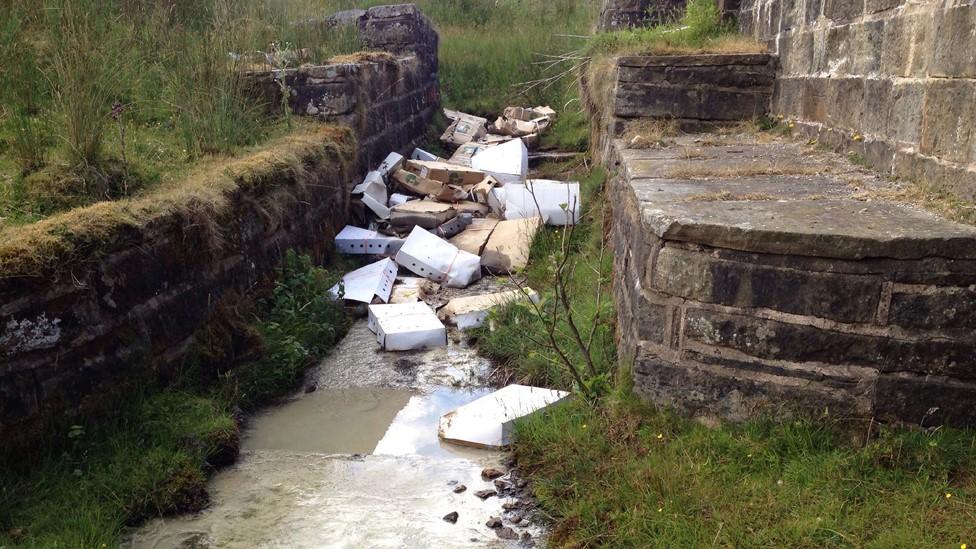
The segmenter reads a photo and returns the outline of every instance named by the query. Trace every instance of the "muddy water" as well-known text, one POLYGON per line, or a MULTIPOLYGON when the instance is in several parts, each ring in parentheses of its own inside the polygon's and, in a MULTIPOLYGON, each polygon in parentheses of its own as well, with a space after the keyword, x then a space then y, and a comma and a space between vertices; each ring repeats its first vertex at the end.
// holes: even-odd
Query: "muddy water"
MULTIPOLYGON (((491 366, 470 348, 456 342, 445 348, 409 353, 379 352, 374 336, 360 320, 336 349, 310 374, 305 388, 317 387, 313 392, 301 391, 286 403, 253 417, 246 429, 239 463, 215 475, 210 484, 212 506, 196 515, 157 520, 131 534, 123 546, 134 548, 198 547, 202 548, 439 547, 515 547, 517 542, 501 540, 483 524, 491 516, 503 516, 502 501, 495 496, 483 501, 472 494, 493 485, 479 476, 485 466, 500 466, 505 456, 499 452, 460 447, 439 441, 436 427, 442 414, 490 392, 483 382, 491 366), (441 519, 454 510, 460 515, 455 525, 441 519), (458 483, 468 486, 462 494, 452 492, 458 483)), ((538 538, 541 532, 537 526, 520 524, 515 530, 538 538)))

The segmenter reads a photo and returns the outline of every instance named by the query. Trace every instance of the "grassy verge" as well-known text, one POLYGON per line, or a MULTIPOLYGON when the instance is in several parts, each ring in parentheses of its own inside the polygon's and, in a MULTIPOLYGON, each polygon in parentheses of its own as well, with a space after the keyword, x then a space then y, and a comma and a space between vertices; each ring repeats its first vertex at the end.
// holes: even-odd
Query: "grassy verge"
POLYGON ((348 324, 343 312, 324 297, 337 278, 312 264, 308 258, 289 252, 273 290, 258 301, 252 312, 243 315, 249 331, 263 349, 261 357, 232 370, 223 370, 204 358, 166 389, 148 388, 132 396, 110 420, 70 426, 51 435, 50 447, 35 455, 4 456, 0 478, 0 547, 94 548, 117 546, 122 527, 162 514, 200 509, 207 503, 206 476, 214 469, 236 458, 239 438, 238 409, 250 410, 293 390, 307 368, 343 336, 348 324))
POLYGON ((849 436, 839 426, 823 420, 786 421, 775 418, 711 428, 638 404, 627 394, 595 406, 578 401, 518 426, 518 462, 533 481, 541 505, 555 519, 554 545, 570 547, 908 547, 957 548, 976 539, 976 463, 973 432, 944 429, 929 431, 879 428, 876 424, 871 438, 849 436))

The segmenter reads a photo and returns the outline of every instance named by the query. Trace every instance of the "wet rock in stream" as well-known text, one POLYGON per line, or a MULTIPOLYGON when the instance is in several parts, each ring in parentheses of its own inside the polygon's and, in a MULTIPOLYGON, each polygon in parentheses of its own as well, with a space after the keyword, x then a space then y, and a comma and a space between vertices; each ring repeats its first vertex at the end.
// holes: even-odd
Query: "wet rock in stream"
POLYGON ((483 500, 485 500, 493 496, 497 495, 496 491, 492 489, 484 489, 486 490, 481 490, 474 492, 475 496, 483 500))
POLYGON ((467 490, 466 486, 462 484, 456 486, 453 490, 454 493, 458 494, 462 493, 467 490))
POLYGON ((481 475, 484 480, 492 480, 496 479, 505 475, 505 472, 493 467, 488 467, 483 469, 481 475))
POLYGON ((502 527, 503 523, 501 517, 490 517, 488 521, 484 524, 489 528, 494 529, 502 527))
POLYGON ((494 530, 498 538, 508 540, 518 540, 518 534, 510 527, 505 527, 494 530))
POLYGON ((443 517, 443 520, 452 524, 455 524, 458 520, 459 516, 459 512, 451 512, 443 517))

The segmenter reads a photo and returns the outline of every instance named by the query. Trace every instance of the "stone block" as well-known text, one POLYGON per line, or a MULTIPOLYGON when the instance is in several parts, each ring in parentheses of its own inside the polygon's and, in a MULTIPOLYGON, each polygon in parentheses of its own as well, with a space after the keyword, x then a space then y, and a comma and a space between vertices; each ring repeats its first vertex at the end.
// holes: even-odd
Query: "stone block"
POLYGON ((825 0, 824 15, 835 23, 842 24, 848 23, 864 14, 865 0, 825 0))
MULTIPOLYGON (((716 364, 708 364, 683 356, 680 361, 669 359, 649 349, 642 349, 636 359, 634 369, 634 390, 641 397, 660 406, 672 407, 691 415, 717 416, 740 421, 758 415, 788 415, 795 412, 806 413, 810 410, 822 411, 826 408, 841 415, 863 412, 869 401, 858 394, 867 391, 854 380, 841 385, 806 380, 800 384, 789 371, 778 375, 768 372, 750 372, 732 361, 716 364)), ((755 369, 757 364, 748 364, 755 369)))
POLYGON ((968 162, 974 133, 976 114, 976 80, 931 80, 927 84, 923 109, 922 132, 919 151, 925 154, 936 156, 954 162, 968 162))
POLYGON ((920 140, 922 115, 925 98, 925 85, 920 82, 909 81, 896 83, 892 86, 891 93, 890 115, 886 135, 897 142, 917 145, 920 140))
POLYGON ((826 66, 819 67, 823 70, 828 70, 831 76, 842 76, 853 74, 853 59, 856 54, 854 46, 856 26, 852 25, 831 26, 826 29, 825 56, 826 66))
POLYGON ((932 59, 929 69, 929 76, 957 78, 976 78, 976 8, 971 3, 943 9, 936 8, 932 49, 932 59))
POLYGON ((944 424, 966 426, 976 423, 976 407, 972 406, 972 402, 976 401, 976 384, 971 381, 955 380, 943 377, 915 375, 908 373, 894 373, 879 376, 875 392, 873 409, 876 416, 883 421, 902 422, 911 425, 927 427, 944 424))
POLYGON ((701 345, 728 349, 764 360, 858 366, 876 369, 883 372, 911 371, 921 374, 948 375, 955 377, 976 377, 976 365, 971 358, 976 350, 976 343, 972 338, 949 340, 938 338, 901 339, 891 334, 852 333, 818 326, 813 323, 805 324, 760 318, 743 314, 722 313, 703 309, 687 309, 683 333, 686 340, 701 345))
POLYGON ((819 273, 736 262, 717 259, 705 253, 666 247, 658 255, 657 264, 651 279, 652 286, 663 293, 701 302, 744 308, 765 308, 787 313, 824 318, 849 323, 872 323, 876 316, 881 293, 881 279, 874 277, 819 273))
POLYGON ((824 10, 824 3, 830 0, 805 0, 804 5, 805 6, 804 13, 804 20, 807 26, 811 26, 818 21, 823 14, 824 10))
POLYGON ((849 77, 847 78, 830 78, 827 85, 827 123, 834 128, 858 131, 863 127, 863 120, 865 112, 865 80, 859 77, 849 77))
MULTIPOLYGON (((825 122, 827 118, 828 108, 828 79, 819 77, 810 77, 802 80, 803 84, 802 104, 799 113, 803 119, 815 122, 825 122)), ((793 113, 783 113, 788 115, 793 113)))
POLYGON ((893 109, 892 93, 893 85, 890 79, 872 79, 864 79, 864 114, 861 132, 868 134, 872 134, 885 137, 889 136, 889 124, 893 122, 891 114, 893 109))
POLYGON ((880 71, 884 39, 884 20, 876 20, 854 25, 855 35, 852 43, 852 60, 849 66, 852 74, 861 75, 871 75, 880 71))
POLYGON ((865 0, 865 10, 867 14, 873 14, 894 9, 904 4, 908 0, 865 0))
POLYGON ((960 287, 902 286, 898 285, 892 290, 887 323, 911 330, 935 330, 952 333, 962 332, 963 337, 969 337, 976 328, 976 286, 960 287))
POLYGON ((676 118, 701 120, 730 121, 748 119, 767 113, 771 90, 767 93, 755 93, 715 89, 666 86, 649 84, 620 84, 617 89, 617 95, 615 103, 615 115, 623 117, 676 118))

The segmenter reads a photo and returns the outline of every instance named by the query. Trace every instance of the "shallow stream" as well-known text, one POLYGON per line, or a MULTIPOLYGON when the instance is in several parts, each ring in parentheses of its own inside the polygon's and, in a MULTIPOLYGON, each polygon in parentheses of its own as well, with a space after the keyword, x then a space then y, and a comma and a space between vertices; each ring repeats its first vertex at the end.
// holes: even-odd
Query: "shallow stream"
MULTIPOLYGON (((365 320, 358 320, 341 343, 309 375, 304 388, 287 401, 252 417, 245 429, 239 462, 215 475, 209 485, 212 505, 200 514, 155 520, 130 535, 123 546, 134 548, 291 548, 514 547, 526 544, 500 538, 484 524, 491 516, 506 517, 506 523, 520 535, 527 532, 534 542, 543 533, 517 510, 505 511, 501 505, 515 501, 494 496, 482 501, 473 492, 494 487, 480 476, 484 467, 504 468, 505 453, 441 443, 436 434, 439 416, 492 391, 485 382, 492 366, 466 344, 452 341, 448 347, 408 353, 380 352, 375 336, 367 329, 365 320), (442 520, 450 512, 458 512, 456 524, 442 520), (468 487, 462 493, 453 492, 459 483, 468 487)), ((485 280, 463 293, 470 295, 488 292, 494 283, 485 280)))

